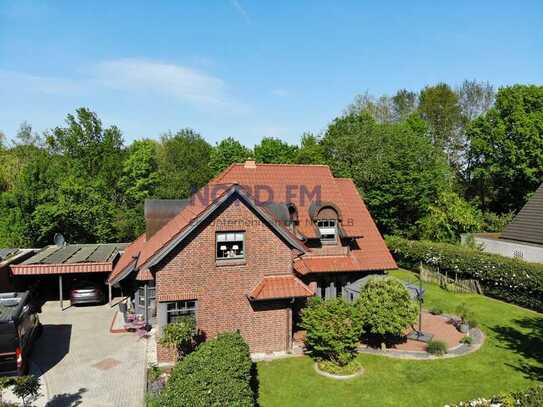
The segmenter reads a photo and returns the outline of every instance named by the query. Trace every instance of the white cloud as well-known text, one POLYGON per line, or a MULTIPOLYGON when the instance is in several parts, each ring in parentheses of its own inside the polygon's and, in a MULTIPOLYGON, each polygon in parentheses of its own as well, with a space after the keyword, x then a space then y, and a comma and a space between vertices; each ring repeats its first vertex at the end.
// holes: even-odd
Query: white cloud
POLYGON ((222 79, 185 66, 141 59, 116 59, 102 62, 90 67, 84 74, 76 79, 34 75, 0 69, 0 88, 18 89, 26 92, 69 96, 114 90, 129 93, 144 94, 146 98, 151 95, 171 99, 201 108, 212 109, 218 108, 237 112, 246 110, 245 106, 238 102, 228 91, 228 87, 222 79))
POLYGON ((282 97, 288 96, 289 92, 285 89, 279 88, 275 89, 274 89, 271 91, 272 95, 282 97))
POLYGON ((207 105, 223 104, 226 102, 225 85, 223 80, 183 66, 138 59, 121 59, 104 62, 99 64, 95 67, 96 81, 110 88, 124 90, 141 90, 170 95, 182 100, 207 105))

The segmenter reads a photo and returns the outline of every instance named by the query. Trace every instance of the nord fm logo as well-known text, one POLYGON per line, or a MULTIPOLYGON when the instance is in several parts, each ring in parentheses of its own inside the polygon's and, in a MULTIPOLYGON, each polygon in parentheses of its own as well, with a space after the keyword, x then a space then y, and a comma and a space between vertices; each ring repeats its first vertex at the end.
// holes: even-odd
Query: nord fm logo
MULTIPOLYGON (((275 189, 266 184, 257 184, 249 186, 238 185, 240 192, 247 195, 259 206, 264 206, 275 203, 293 203, 299 207, 309 206, 313 203, 318 205, 322 202, 321 195, 321 185, 310 187, 303 185, 287 185, 281 190, 275 189)), ((233 184, 217 184, 203 187, 199 190, 193 189, 190 201, 191 205, 199 204, 206 206, 220 198, 232 188, 233 184)))

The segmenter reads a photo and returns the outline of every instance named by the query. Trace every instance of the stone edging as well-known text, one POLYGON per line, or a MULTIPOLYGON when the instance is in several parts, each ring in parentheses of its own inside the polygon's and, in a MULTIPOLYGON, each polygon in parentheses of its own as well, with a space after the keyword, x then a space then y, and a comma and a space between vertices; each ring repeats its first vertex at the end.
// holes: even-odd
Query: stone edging
POLYGON ((384 351, 370 348, 359 348, 356 350, 360 353, 373 354, 392 358, 405 359, 430 360, 460 357, 477 351, 483 344, 486 338, 483 332, 477 328, 471 328, 468 334, 474 339, 471 345, 461 343, 453 348, 449 349, 448 353, 442 356, 431 355, 424 351, 417 351, 395 350, 392 349, 384 351))
POLYGON ((322 376, 333 379, 338 380, 345 380, 354 379, 352 378, 358 377, 364 374, 364 369, 361 365, 356 373, 349 375, 338 375, 326 372, 318 368, 318 362, 314 362, 314 369, 316 373, 322 376))

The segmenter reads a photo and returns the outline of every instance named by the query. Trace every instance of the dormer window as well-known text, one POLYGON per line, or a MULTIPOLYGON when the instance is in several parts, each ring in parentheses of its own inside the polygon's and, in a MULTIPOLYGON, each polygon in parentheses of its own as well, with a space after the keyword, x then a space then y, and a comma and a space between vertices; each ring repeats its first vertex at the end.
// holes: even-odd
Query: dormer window
POLYGON ((243 259, 245 254, 244 240, 244 232, 218 232, 216 235, 216 258, 221 260, 228 259, 243 259))
POLYGON ((321 220, 317 220, 317 226, 319 230, 320 234, 320 238, 322 242, 336 242, 337 236, 337 219, 323 219, 321 220))

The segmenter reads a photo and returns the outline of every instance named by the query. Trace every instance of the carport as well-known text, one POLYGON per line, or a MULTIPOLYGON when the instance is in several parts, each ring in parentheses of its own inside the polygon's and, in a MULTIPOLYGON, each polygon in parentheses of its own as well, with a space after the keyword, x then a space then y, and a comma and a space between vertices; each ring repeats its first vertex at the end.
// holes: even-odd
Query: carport
MULTIPOLYGON (((98 273, 102 273, 104 277, 112 271, 115 263, 118 259, 121 253, 127 245, 122 243, 112 243, 108 244, 71 244, 59 246, 55 245, 47 246, 36 254, 19 264, 10 266, 13 276, 27 279, 33 276, 37 277, 48 276, 58 276, 59 301, 61 309, 64 309, 63 304, 63 276, 72 275, 95 275, 98 273)), ((111 287, 109 294, 111 300, 111 287)))

